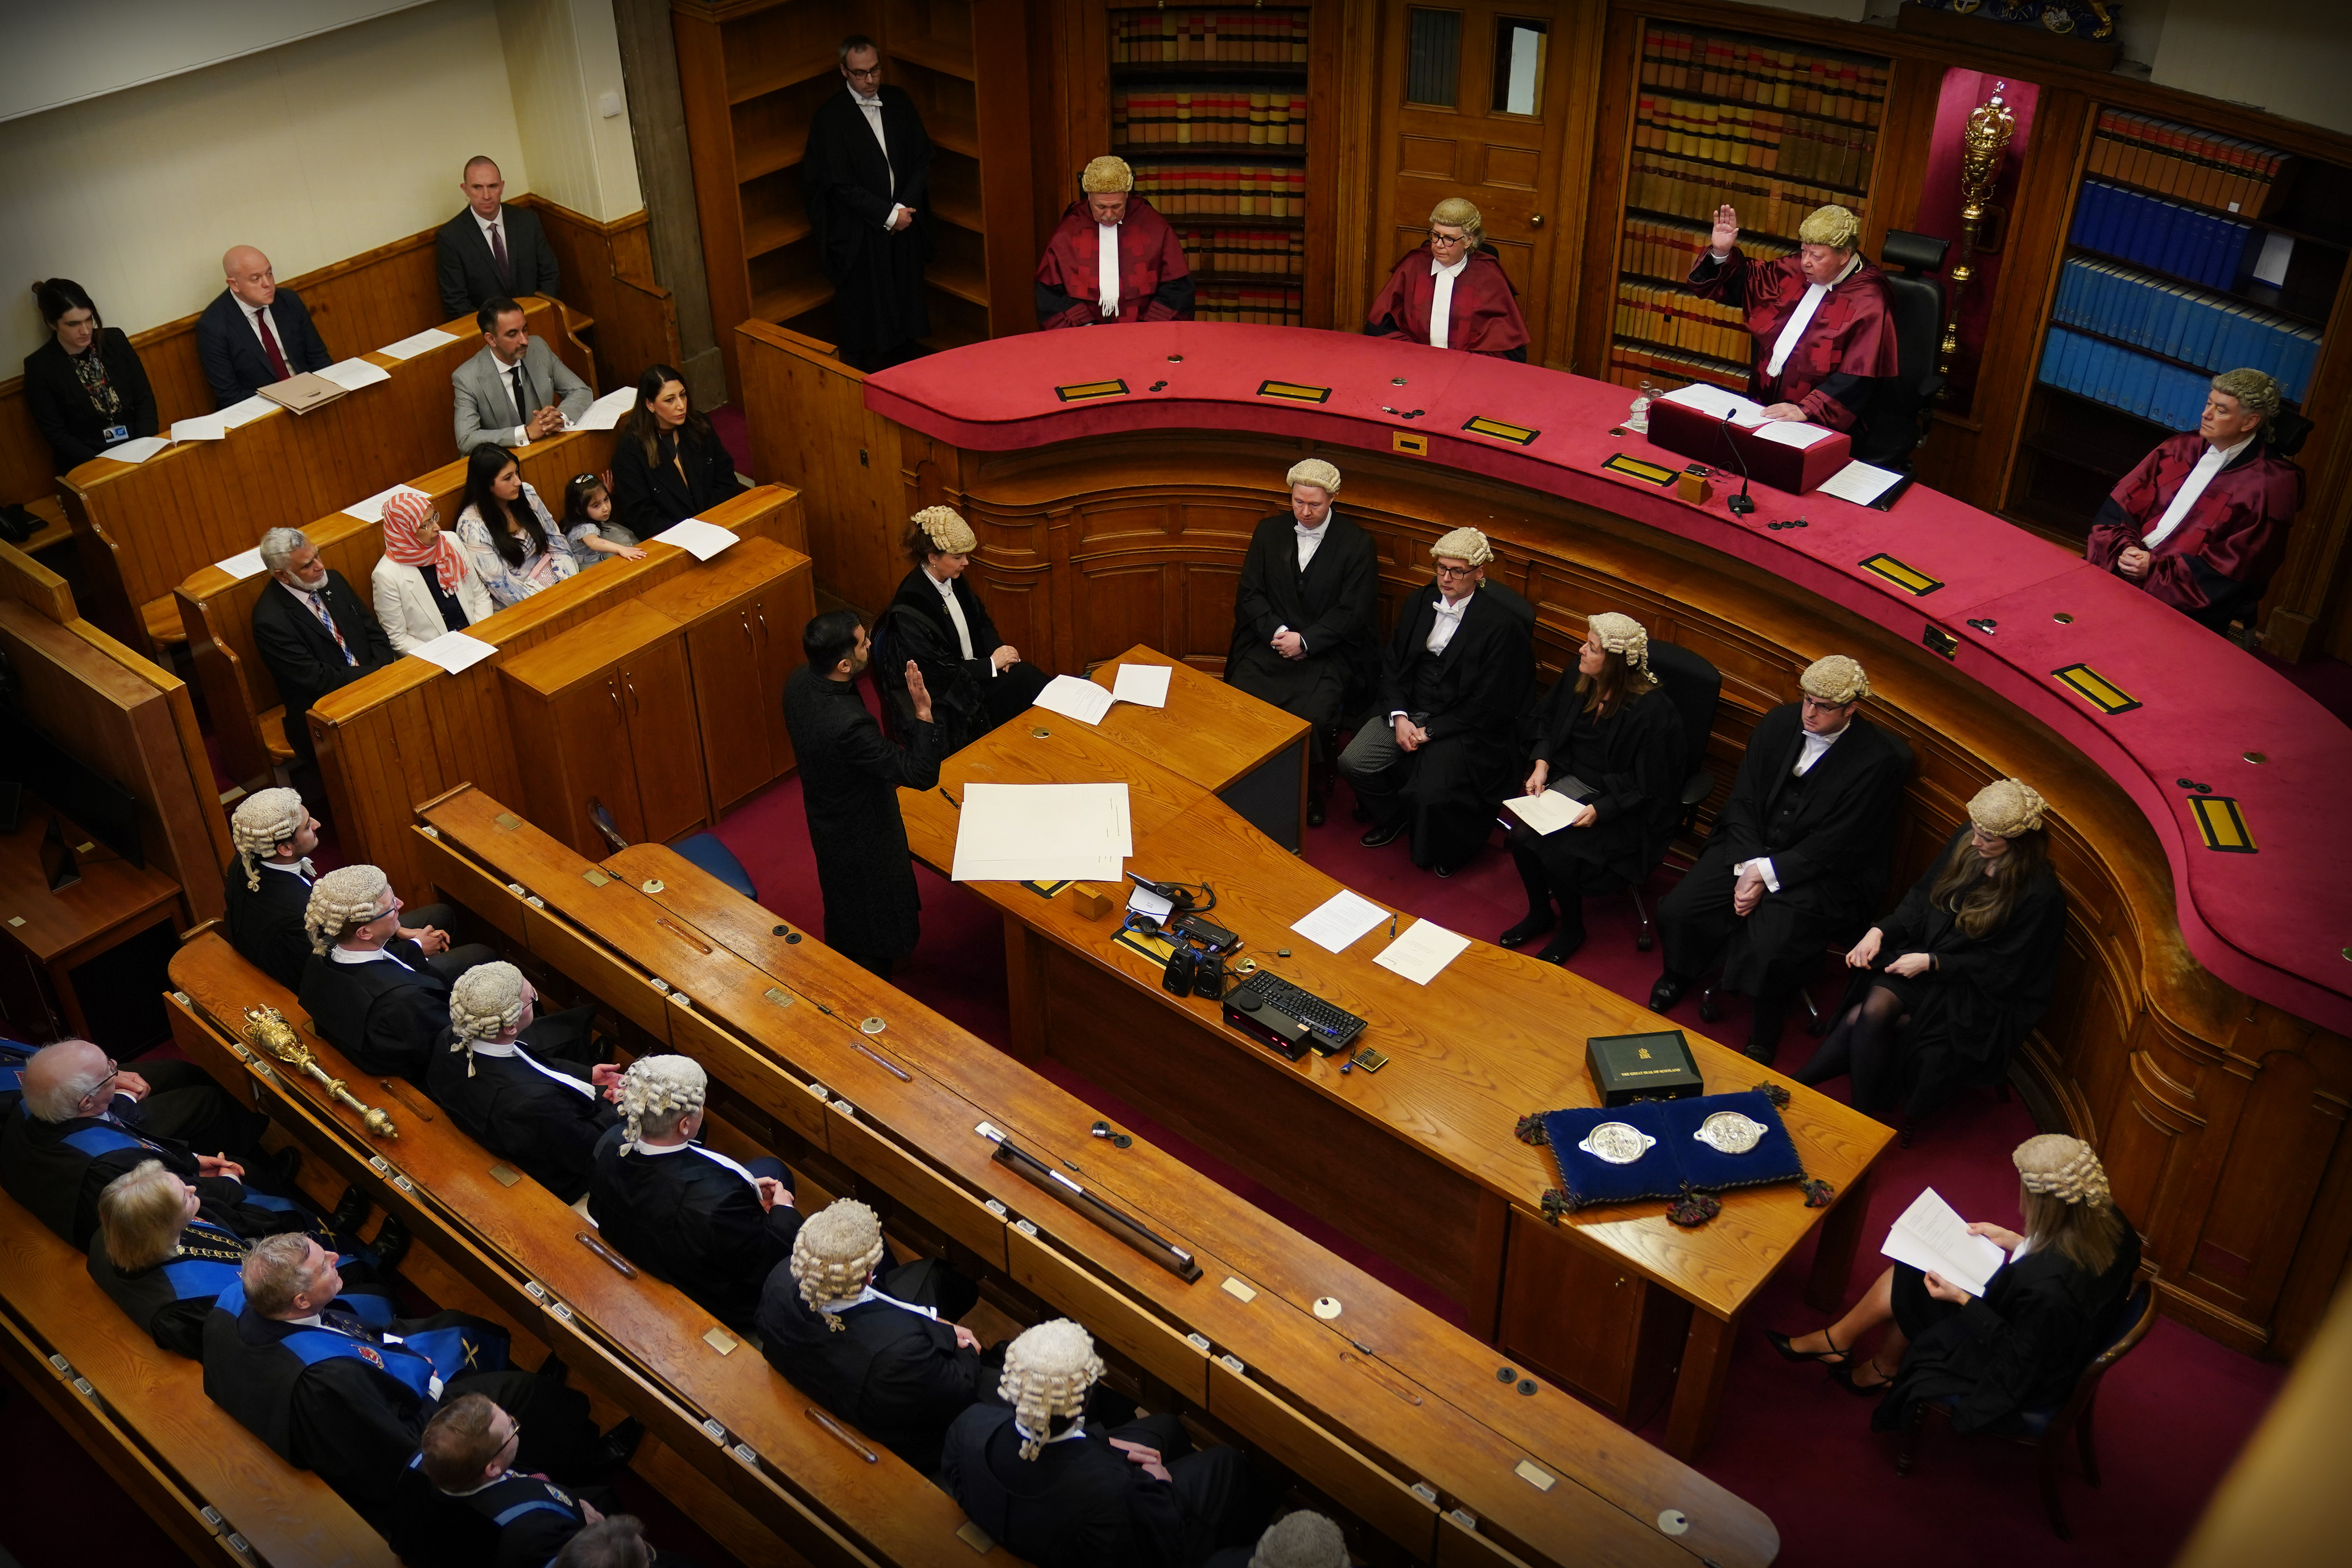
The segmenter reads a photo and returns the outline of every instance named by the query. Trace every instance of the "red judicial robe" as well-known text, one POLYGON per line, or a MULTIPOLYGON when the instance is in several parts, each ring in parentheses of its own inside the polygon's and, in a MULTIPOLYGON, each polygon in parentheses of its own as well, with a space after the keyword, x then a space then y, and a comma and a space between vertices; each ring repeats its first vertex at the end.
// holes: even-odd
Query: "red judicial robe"
POLYGON ((1776 380, 1765 374, 1778 338, 1809 288, 1796 256, 1764 263, 1752 262, 1738 247, 1721 262, 1703 252, 1687 282, 1698 297, 1743 308, 1756 346, 1748 395, 1763 404, 1789 403, 1801 407, 1810 422, 1853 433, 1866 422, 1878 381, 1897 374, 1897 346, 1884 272, 1865 260, 1829 290, 1776 380))
MULTIPOLYGON (((1192 319, 1193 286, 1185 257, 1171 226, 1144 198, 1130 194, 1118 232, 1119 303, 1117 323, 1192 319)), ((1084 199, 1069 205, 1050 238, 1035 274, 1035 301, 1040 330, 1112 323, 1100 313, 1099 231, 1084 199)))
MULTIPOLYGON (((2258 436, 2212 478, 2179 525, 2155 548, 2148 575, 2139 583, 2149 594, 2216 630, 2226 630, 2231 619, 2249 619, 2284 552, 2288 527, 2303 498, 2303 474, 2295 464, 2267 450, 2258 436)), ((2144 547, 2145 533, 2156 527, 2208 447, 2200 433, 2193 431, 2168 437, 2119 482, 2095 517, 2086 545, 2085 560, 2112 572, 2124 548, 2144 547)))
MULTIPOLYGON (((1448 348, 1524 362, 1530 339, 1512 286, 1492 252, 1483 249, 1474 252, 1454 286, 1448 325, 1448 348)), ((1367 333, 1430 343, 1430 322, 1436 282, 1426 241, 1399 261, 1368 314, 1367 333)))

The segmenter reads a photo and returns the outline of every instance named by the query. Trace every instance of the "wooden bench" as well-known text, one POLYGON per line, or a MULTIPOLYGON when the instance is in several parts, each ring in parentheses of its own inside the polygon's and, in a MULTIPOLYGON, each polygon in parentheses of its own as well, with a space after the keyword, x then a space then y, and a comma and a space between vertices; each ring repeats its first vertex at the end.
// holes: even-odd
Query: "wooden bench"
MULTIPOLYGON (((251 626, 252 607, 273 579, 265 572, 236 579, 214 563, 197 569, 173 590, 172 600, 228 774, 249 787, 294 754, 282 729, 283 701, 254 644, 251 626)), ((518 466, 525 481, 536 488, 551 513, 561 514, 565 484, 576 474, 608 470, 614 437, 612 431, 573 431, 517 450, 518 466)), ((372 572, 382 552, 381 522, 340 510, 301 526, 327 565, 341 574, 364 603, 373 605, 372 572)), ((452 537, 464 498, 466 462, 459 458, 405 482, 432 496, 452 537)))

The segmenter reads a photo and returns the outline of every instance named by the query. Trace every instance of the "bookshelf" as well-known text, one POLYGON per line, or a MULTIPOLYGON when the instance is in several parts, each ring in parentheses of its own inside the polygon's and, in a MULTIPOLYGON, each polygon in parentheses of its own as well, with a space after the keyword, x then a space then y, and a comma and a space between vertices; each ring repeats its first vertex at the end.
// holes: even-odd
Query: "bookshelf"
POLYGON ((2352 168, 2109 106, 2095 111, 2072 198, 2064 247, 2002 510, 2060 542, 2079 545, 2106 493, 2164 437, 2196 426, 2211 374, 2245 365, 2276 375, 2291 407, 2300 410, 2322 363, 2325 330, 2352 258, 2352 168))
POLYGON ((1740 212, 1742 250, 1765 260, 1795 253, 1799 224, 1815 207, 1834 202, 1853 211, 1867 228, 1892 65, 1885 58, 1822 49, 1764 37, 1644 19, 1639 42, 1639 89, 1632 94, 1629 157, 1616 250, 1616 288, 1607 374, 1619 384, 1700 381, 1739 390, 1748 384, 1752 348, 1738 310, 1696 298, 1684 281, 1707 244, 1714 208, 1727 202, 1740 212))
POLYGON ((1301 326, 1307 261, 1308 7, 1112 9, 1108 14, 1110 150, 1130 163, 1137 188, 1174 226, 1196 281, 1195 318, 1301 326))

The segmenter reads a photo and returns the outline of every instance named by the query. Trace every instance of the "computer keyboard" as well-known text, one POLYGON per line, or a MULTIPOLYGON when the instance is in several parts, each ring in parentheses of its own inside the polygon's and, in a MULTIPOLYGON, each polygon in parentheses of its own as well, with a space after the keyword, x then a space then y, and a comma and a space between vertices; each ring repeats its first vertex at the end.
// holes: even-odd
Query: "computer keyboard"
POLYGON ((1307 991, 1261 969, 1244 978, 1244 985, 1255 990, 1265 1005, 1310 1028, 1318 1037, 1314 1044, 1320 1054, 1328 1055, 1349 1043, 1365 1028, 1367 1021, 1307 991))

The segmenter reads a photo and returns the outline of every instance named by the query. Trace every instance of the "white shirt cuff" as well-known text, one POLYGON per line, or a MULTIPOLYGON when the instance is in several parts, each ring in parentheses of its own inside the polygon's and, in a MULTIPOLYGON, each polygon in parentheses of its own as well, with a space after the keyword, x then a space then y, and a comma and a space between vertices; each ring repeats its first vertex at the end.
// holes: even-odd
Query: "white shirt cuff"
POLYGON ((1751 868, 1756 869, 1770 891, 1777 892, 1780 890, 1775 868, 1769 857, 1758 857, 1734 866, 1735 878, 1743 875, 1751 868))
POLYGON ((520 426, 512 428, 511 437, 505 444, 510 447, 519 447, 530 445, 527 426, 520 426))
POLYGON ((899 214, 908 210, 902 205, 895 203, 890 212, 886 217, 884 227, 887 230, 892 229, 896 225, 899 214))

